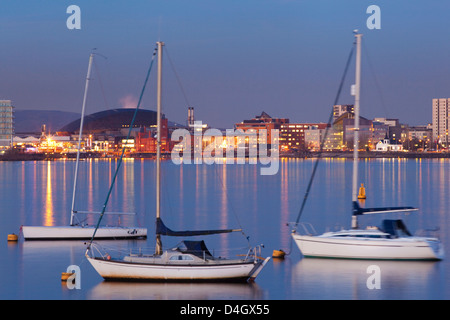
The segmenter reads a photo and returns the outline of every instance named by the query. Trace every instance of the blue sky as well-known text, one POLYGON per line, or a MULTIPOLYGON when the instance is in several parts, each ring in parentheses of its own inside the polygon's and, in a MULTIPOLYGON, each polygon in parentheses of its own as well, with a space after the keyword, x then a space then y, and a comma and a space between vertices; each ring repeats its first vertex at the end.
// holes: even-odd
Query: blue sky
MULTIPOLYGON (((450 21, 450 1, 398 0, 394 1, 336 0, 230 0, 226 1, 202 0, 133 0, 129 1, 83 0, 39 0, 0 0, 0 33, 1 37, 0 64, 0 98, 12 100, 17 109, 42 109, 80 112, 89 53, 93 47, 108 59, 97 56, 90 89, 87 109, 88 113, 124 106, 127 101, 133 103, 139 95, 156 41, 164 41, 190 105, 195 107, 196 118, 216 127, 232 127, 234 123, 251 118, 264 111, 275 117, 291 118, 291 122, 326 122, 353 39, 352 30, 357 29, 364 34, 361 114, 367 118, 380 117, 399 118, 401 122, 413 125, 431 123, 431 98, 450 97, 450 21), (73 4, 81 8, 81 30, 70 30, 66 27, 67 7, 73 4), (377 4, 381 10, 381 30, 369 30, 366 25, 368 5, 377 4)), ((169 61, 165 56, 164 83, 164 111, 170 120, 184 123, 187 116, 187 104, 169 61)), ((155 109, 155 68, 144 101, 145 109, 155 109)), ((339 103, 353 103, 353 98, 349 94, 354 72, 352 68, 339 103)))

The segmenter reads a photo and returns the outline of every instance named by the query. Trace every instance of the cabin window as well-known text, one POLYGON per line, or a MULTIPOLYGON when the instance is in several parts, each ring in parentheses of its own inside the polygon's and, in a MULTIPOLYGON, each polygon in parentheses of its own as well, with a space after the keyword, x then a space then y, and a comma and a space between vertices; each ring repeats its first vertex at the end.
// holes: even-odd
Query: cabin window
POLYGON ((172 261, 190 261, 194 260, 193 257, 192 257, 188 255, 175 255, 177 256, 173 256, 169 259, 172 261))

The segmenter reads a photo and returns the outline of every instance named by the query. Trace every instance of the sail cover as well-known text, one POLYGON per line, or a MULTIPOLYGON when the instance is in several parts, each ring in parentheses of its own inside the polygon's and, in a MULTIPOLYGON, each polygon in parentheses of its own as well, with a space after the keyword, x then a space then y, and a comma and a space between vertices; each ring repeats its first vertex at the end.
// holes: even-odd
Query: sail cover
POLYGON ((403 221, 399 219, 395 220, 383 220, 382 225, 382 230, 390 234, 394 237, 398 237, 400 233, 408 236, 412 236, 412 235, 407 228, 403 221))
POLYGON ((241 231, 241 229, 228 229, 212 230, 208 230, 186 231, 174 231, 166 227, 162 220, 163 219, 157 218, 156 221, 156 234, 160 235, 171 236, 192 236, 207 235, 225 233, 229 233, 237 231, 241 231))
POLYGON ((176 249, 181 252, 184 253, 188 253, 193 254, 201 258, 208 257, 206 258, 211 258, 213 257, 207 248, 205 243, 203 240, 199 241, 187 241, 185 240, 183 241, 177 245, 176 249))
POLYGON ((412 207, 390 207, 370 208, 361 208, 358 203, 355 200, 353 203, 353 215, 364 215, 368 214, 385 213, 400 212, 415 211, 419 209, 412 207))

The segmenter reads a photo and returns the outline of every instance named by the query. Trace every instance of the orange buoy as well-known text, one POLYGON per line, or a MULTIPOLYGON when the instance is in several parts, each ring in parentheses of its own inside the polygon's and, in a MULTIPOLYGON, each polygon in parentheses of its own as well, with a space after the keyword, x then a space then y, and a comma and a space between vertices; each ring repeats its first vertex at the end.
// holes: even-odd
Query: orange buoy
POLYGON ((7 239, 9 241, 18 241, 18 235, 17 235, 13 233, 14 234, 8 234, 7 239))
POLYGON ((273 250, 273 254, 272 256, 273 258, 284 259, 286 253, 282 250, 281 249, 279 250, 273 250))
POLYGON ((361 188, 360 186, 358 197, 356 198, 361 199, 366 199, 366 197, 364 185, 365 184, 361 183, 361 188))

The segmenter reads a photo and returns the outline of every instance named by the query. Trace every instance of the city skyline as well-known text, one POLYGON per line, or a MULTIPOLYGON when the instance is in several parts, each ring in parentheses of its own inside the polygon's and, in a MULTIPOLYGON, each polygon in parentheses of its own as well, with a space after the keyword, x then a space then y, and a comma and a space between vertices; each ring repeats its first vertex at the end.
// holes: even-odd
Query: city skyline
MULTIPOLYGON (((292 122, 327 122, 353 40, 352 29, 358 29, 364 34, 361 112, 369 118, 381 117, 396 118, 410 126, 431 123, 431 99, 448 97, 448 43, 443 40, 450 25, 445 15, 450 5, 437 1, 349 1, 281 1, 211 2, 207 1, 171 2, 156 1, 127 3, 123 1, 63 1, 59 2, 3 1, 0 26, 4 30, 2 42, 6 49, 0 53, 0 70, 9 76, 0 78, 0 98, 12 100, 16 109, 53 110, 76 112, 80 110, 89 54, 94 47, 98 53, 88 100, 87 112, 91 114, 106 109, 135 106, 156 41, 165 41, 168 57, 165 61, 164 89, 166 93, 163 108, 169 119, 185 124, 187 107, 195 107, 196 117, 214 127, 227 127, 265 111, 274 116, 290 118, 292 122), (381 30, 371 30, 366 27, 368 5, 377 4, 381 10, 381 30), (73 3, 81 8, 81 30, 68 30, 66 20, 71 16, 65 11, 73 3)), ((351 67, 338 104, 351 104, 350 88, 354 75, 351 67)), ((155 81, 151 80, 150 89, 144 98, 143 108, 154 110, 155 101, 154 94, 155 81)))

